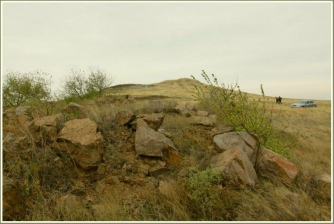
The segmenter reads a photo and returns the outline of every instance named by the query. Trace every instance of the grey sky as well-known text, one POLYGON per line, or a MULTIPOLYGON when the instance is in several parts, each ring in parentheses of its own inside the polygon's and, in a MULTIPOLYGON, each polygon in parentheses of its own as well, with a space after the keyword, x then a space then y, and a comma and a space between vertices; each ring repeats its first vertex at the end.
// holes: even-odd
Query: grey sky
POLYGON ((127 83, 148 84, 168 80, 194 76, 201 80, 201 71, 205 70, 207 74, 215 74, 220 82, 234 83, 237 79, 242 91, 260 94, 260 85, 263 84, 266 95, 287 98, 331 99, 332 81, 332 2, 223 2, 68 2, 10 2, 2 1, 2 74, 9 70, 27 72, 39 69, 53 75, 54 89, 58 88, 64 78, 72 68, 88 69, 89 66, 96 66, 110 73, 115 79, 114 85, 127 83))

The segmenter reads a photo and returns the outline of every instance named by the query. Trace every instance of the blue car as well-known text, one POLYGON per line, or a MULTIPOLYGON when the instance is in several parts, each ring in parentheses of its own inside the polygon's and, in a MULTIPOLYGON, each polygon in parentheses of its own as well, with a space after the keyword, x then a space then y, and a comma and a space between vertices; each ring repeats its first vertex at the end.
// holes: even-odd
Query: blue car
POLYGON ((291 104, 291 107, 317 107, 317 103, 311 100, 302 100, 296 103, 291 104))

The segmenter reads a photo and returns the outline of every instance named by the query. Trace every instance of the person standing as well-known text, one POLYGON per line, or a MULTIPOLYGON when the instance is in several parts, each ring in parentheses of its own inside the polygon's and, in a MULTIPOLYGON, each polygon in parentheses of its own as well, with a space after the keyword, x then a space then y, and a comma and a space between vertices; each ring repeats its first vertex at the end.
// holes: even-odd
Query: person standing
POLYGON ((278 103, 281 104, 282 104, 282 99, 279 95, 278 99, 278 103))

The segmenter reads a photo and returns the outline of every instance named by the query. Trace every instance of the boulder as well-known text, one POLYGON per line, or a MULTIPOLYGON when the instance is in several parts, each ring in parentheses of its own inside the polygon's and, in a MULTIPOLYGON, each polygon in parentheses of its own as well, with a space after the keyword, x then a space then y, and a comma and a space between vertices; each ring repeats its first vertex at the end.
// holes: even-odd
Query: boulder
POLYGON ((245 152, 249 159, 253 164, 254 167, 256 162, 258 149, 257 142, 256 138, 255 140, 251 135, 244 131, 241 132, 228 132, 223 134, 217 135, 214 136, 213 140, 215 147, 216 151, 221 152, 231 149, 237 146, 245 152))
POLYGON ((209 112, 205 111, 197 111, 197 115, 203 117, 207 117, 209 114, 209 112))
POLYGON ((192 119, 195 119, 190 123, 193 125, 199 125, 207 127, 213 127, 214 125, 214 119, 213 121, 210 117, 206 117, 196 116, 192 119))
POLYGON ((190 117, 191 115, 187 107, 186 108, 186 104, 182 103, 183 104, 179 104, 173 109, 177 110, 175 111, 181 115, 181 116, 190 117))
POLYGON ((156 164, 153 166, 149 168, 149 174, 152 176, 160 175, 161 174, 167 171, 168 171, 166 162, 164 161, 162 161, 158 160, 156 164))
POLYGON ((196 108, 195 104, 188 102, 184 104, 186 105, 185 106, 188 110, 189 111, 195 111, 196 109, 196 108))
POLYGON ((27 137, 23 136, 18 136, 14 134, 9 132, 9 133, 4 134, 3 139, 3 149, 2 147, 3 153, 3 161, 9 161, 13 159, 15 160, 18 156, 19 157, 26 159, 30 159, 30 153, 28 153, 32 150, 29 148, 30 144, 30 143, 27 137))
POLYGON ((288 186, 292 186, 291 185, 295 179, 299 172, 299 171, 295 166, 295 165, 280 155, 270 150, 263 147, 260 147, 258 152, 258 156, 256 165, 256 169, 259 175, 265 177, 269 179, 274 179, 278 178, 281 182, 288 186))
POLYGON ((314 180, 316 184, 319 195, 319 198, 323 198, 329 200, 331 199, 331 177, 329 174, 325 173, 324 173, 320 175, 315 177, 314 180))
POLYGON ((76 119, 66 122, 64 126, 61 130, 57 138, 57 149, 64 152, 69 154, 74 160, 82 169, 87 170, 96 167, 100 164, 104 152, 103 137, 100 132, 97 132, 97 124, 93 121, 87 118, 85 119, 76 119))
POLYGON ((164 135, 168 138, 172 138, 172 135, 164 129, 162 128, 160 128, 159 127, 158 132, 164 135))
POLYGON ((5 149, 16 150, 16 152, 19 148, 19 143, 18 139, 19 137, 13 133, 9 132, 8 133, 4 133, 3 136, 2 145, 4 150, 5 149))
POLYGON ((34 119, 28 126, 28 128, 30 132, 33 137, 35 142, 41 143, 43 141, 48 142, 52 142, 56 139, 57 135, 61 129, 64 125, 64 118, 62 114, 56 114, 58 115, 47 116, 40 118, 34 119))
POLYGON ((137 122, 137 128, 135 138, 135 149, 139 155, 145 156, 158 157, 167 157, 169 153, 169 151, 176 151, 176 149, 172 141, 161 133, 155 131, 151 128, 148 125, 143 119, 138 119, 137 122))
POLYGON ((124 111, 119 111, 117 114, 115 119, 117 124, 120 126, 128 125, 129 124, 136 119, 136 117, 132 112, 124 111))
POLYGON ((227 125, 220 125, 216 127, 215 127, 211 130, 212 134, 212 138, 213 137, 217 135, 222 134, 229 132, 231 132, 235 129, 231 126, 227 125))
POLYGON ((236 187, 240 187, 249 186, 254 187, 258 180, 257 175, 255 171, 252 163, 240 145, 221 153, 217 154, 210 159, 210 164, 213 169, 215 174, 221 175, 223 185, 231 185, 236 187))
POLYGON ((143 119, 153 130, 158 131, 158 130, 163 122, 165 115, 164 113, 154 113, 146 115, 143 118, 143 119))

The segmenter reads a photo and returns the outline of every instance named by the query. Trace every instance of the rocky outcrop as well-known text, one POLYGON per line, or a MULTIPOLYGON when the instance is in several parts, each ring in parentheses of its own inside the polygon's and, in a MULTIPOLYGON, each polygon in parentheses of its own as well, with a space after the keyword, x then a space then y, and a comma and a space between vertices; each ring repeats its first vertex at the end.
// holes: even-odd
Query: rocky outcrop
MULTIPOLYGON (((49 116, 33 120, 27 127, 27 122, 32 118, 22 113, 18 115, 12 111, 8 111, 4 115, 6 122, 24 126, 29 128, 31 135, 21 136, 17 133, 5 132, 3 141, 4 161, 8 168, 8 160, 15 164, 15 158, 19 157, 23 162, 38 158, 36 152, 41 152, 44 147, 34 143, 39 142, 52 143, 53 151, 49 152, 43 151, 43 155, 49 154, 47 170, 42 166, 38 166, 39 172, 47 173, 48 179, 42 183, 41 187, 51 179, 57 179, 54 184, 66 194, 56 199, 55 208, 62 212, 69 212, 88 207, 81 192, 86 195, 93 195, 98 198, 111 195, 115 192, 115 188, 126 189, 130 192, 135 190, 157 192, 168 197, 180 195, 177 191, 182 189, 169 177, 169 173, 173 173, 174 178, 180 179, 189 177, 191 173, 189 167, 195 164, 194 155, 204 156, 199 165, 203 168, 211 167, 215 174, 222 178, 221 185, 242 188, 246 186, 255 187, 258 182, 258 176, 270 178, 277 178, 290 187, 298 171, 291 162, 262 147, 259 151, 257 136, 244 132, 234 132, 234 127, 223 125, 214 128, 192 127, 183 130, 190 131, 184 137, 189 137, 195 131, 197 135, 214 141, 207 145, 202 144, 192 148, 192 142, 183 145, 180 138, 176 138, 181 147, 185 147, 184 151, 185 159, 181 162, 181 157, 171 138, 172 135, 161 127, 165 117, 164 113, 141 114, 136 117, 132 112, 120 111, 115 117, 116 124, 103 130, 104 139, 98 131, 98 125, 89 119, 75 119, 65 122, 61 115, 49 116), (80 168, 75 177, 68 176, 58 184, 58 177, 66 173, 68 169, 73 169, 75 164, 80 168), (76 190, 72 182, 76 178, 81 179, 83 186, 76 190), (187 146, 194 151, 188 157, 187 146), (215 154, 209 162, 206 156, 215 154), (22 122, 18 122, 18 116, 22 117, 22 122), (55 175, 49 171, 55 169, 55 175), (203 150, 198 155, 196 150, 203 150), (70 161, 64 153, 70 156, 70 161), (33 140, 31 145, 28 140, 33 140), (27 153, 23 148, 28 148, 27 153), (24 115, 28 119, 24 121, 24 115), (104 152, 104 146, 108 149, 104 152), (212 150, 214 145, 216 151, 212 150)), ((20 193, 18 183, 12 180, 11 184, 6 183, 4 192, 13 198, 12 202, 6 195, 5 202, 4 216, 8 220, 16 219, 24 209, 19 207, 23 200, 12 195, 20 193)), ((198 120, 199 122, 192 124, 210 127, 214 125, 214 115, 209 115, 204 111, 195 112, 188 104, 183 105, 191 116, 187 121, 198 120), (211 121, 206 123, 202 121, 211 121)), ((329 200, 331 183, 329 174, 311 180, 317 183, 310 183, 329 200)), ((291 192, 284 192, 280 190, 278 195, 282 194, 286 200, 296 201, 298 196, 291 192)), ((96 201, 89 204, 90 208, 100 208, 96 201)), ((173 123, 168 123, 165 127, 174 130, 173 123)), ((176 129, 190 122, 175 125, 176 129)), ((84 111, 84 107, 72 105, 72 106, 84 111)), ((170 132, 174 135, 182 132, 170 132)))
POLYGON ((256 169, 259 175, 270 179, 274 179, 278 178, 281 182, 288 186, 292 186, 291 185, 295 179, 299 172, 299 171, 295 166, 295 165, 280 155, 270 150, 263 147, 260 147, 259 149, 257 161, 256 165, 256 169))
POLYGON ((74 160, 82 169, 87 170, 96 167, 100 164, 104 150, 103 142, 103 138, 101 133, 97 132, 97 124, 89 119, 88 118, 84 119, 76 119, 66 122, 64 126, 61 130, 57 138, 57 142, 56 147, 59 150, 69 154, 74 160))

